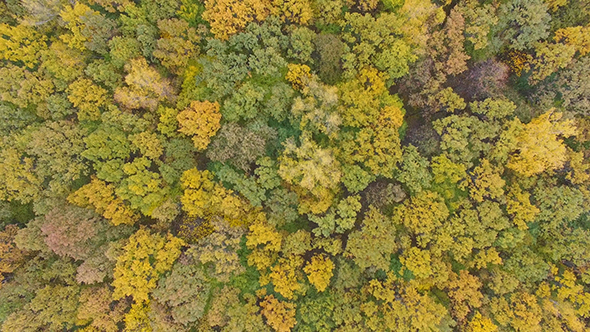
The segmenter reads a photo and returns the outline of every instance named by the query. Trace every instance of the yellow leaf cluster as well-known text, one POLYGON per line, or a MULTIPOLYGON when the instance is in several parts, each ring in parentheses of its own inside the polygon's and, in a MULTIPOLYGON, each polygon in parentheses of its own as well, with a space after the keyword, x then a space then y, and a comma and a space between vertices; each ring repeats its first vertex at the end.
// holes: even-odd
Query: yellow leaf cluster
POLYGON ((302 287, 298 282, 298 277, 300 268, 303 264, 303 259, 299 256, 291 256, 287 258, 280 258, 277 264, 271 268, 270 279, 274 287, 274 290, 287 299, 293 299, 294 293, 302 289, 302 287))
POLYGON ((263 222, 257 222, 249 226, 250 233, 246 236, 247 240, 246 245, 252 252, 248 257, 248 264, 255 267, 259 270, 263 270, 271 266, 281 248, 282 240, 281 234, 275 230, 273 226, 263 222))
POLYGON ((0 24, 0 58, 14 62, 22 61, 24 65, 33 69, 39 60, 40 51, 46 47, 46 43, 47 37, 44 35, 40 35, 31 27, 26 26, 22 24, 14 27, 4 23, 0 24))
POLYGON ((213 181, 213 174, 207 170, 201 171, 194 168, 184 172, 181 178, 181 181, 184 193, 181 199, 183 210, 187 212, 189 216, 208 219, 213 216, 221 216, 225 219, 232 225, 243 225, 248 224, 260 216, 257 209, 252 209, 247 202, 235 195, 232 190, 225 189, 222 185, 213 181))
POLYGON ((555 33, 554 40, 562 42, 567 45, 574 46, 576 50, 583 56, 590 52, 590 25, 582 27, 582 26, 569 27, 558 29, 555 33))
POLYGON ((262 315, 266 318, 267 324, 273 328, 276 332, 289 332, 295 326, 297 322, 295 318, 295 304, 287 302, 283 302, 276 299, 273 295, 270 295, 265 297, 264 301, 260 303, 262 315))
POLYGON ((82 51, 86 50, 85 43, 90 40, 81 33, 84 27, 83 18, 87 18, 94 15, 100 15, 100 13, 96 12, 86 5, 77 1, 73 6, 67 6, 60 14, 61 17, 66 24, 66 28, 68 28, 73 34, 63 34, 59 36, 68 46, 82 51))
POLYGON ((192 136, 193 143, 198 150, 203 150, 209 145, 211 137, 213 137, 220 128, 221 115, 219 111, 220 105, 216 102, 212 103, 208 101, 201 102, 197 101, 193 101, 188 108, 180 112, 177 117, 180 127, 178 131, 188 136, 192 136))
POLYGON ((301 90, 304 86, 311 78, 311 70, 309 66, 305 65, 295 64, 290 63, 287 65, 288 71, 284 78, 292 84, 294 89, 301 90))
POLYGON ((149 300, 149 293, 155 288, 160 275, 169 270, 180 254, 180 250, 184 243, 181 239, 175 237, 169 234, 165 237, 158 234, 153 234, 142 228, 129 238, 129 243, 123 247, 124 253, 117 258, 117 262, 114 271, 114 280, 112 284, 114 288, 113 297, 116 300, 128 296, 133 296, 136 303, 147 303, 149 300))
POLYGON ((137 221, 138 217, 120 198, 115 196, 114 191, 114 186, 94 177, 90 182, 68 196, 68 201, 73 204, 83 207, 90 207, 107 219, 109 219, 116 226, 122 224, 132 225, 137 221))
POLYGON ((107 100, 107 91, 94 83, 88 79, 79 79, 68 86, 68 99, 78 110, 77 116, 79 121, 89 120, 92 121, 100 119, 100 108, 106 104, 107 100))
POLYGON ((282 18, 285 23, 304 25, 311 21, 313 17, 313 13, 311 1, 307 0, 274 0, 273 3, 274 6, 273 10, 273 14, 278 14, 282 18))
POLYGON ((494 332, 498 331, 498 327, 494 324, 490 318, 482 316, 478 310, 469 323, 467 329, 468 332, 494 332))
POLYGON ((311 260, 304 268, 304 272, 307 274, 309 282, 320 292, 322 292, 326 289, 330 282, 330 280, 333 275, 334 263, 325 255, 319 254, 321 255, 314 255, 311 260))
POLYGON ((204 2, 205 6, 205 10, 202 15, 203 19, 207 20, 211 27, 211 31, 217 39, 226 41, 230 36, 242 31, 248 23, 255 21, 263 21, 270 13, 271 4, 269 0, 206 0, 204 2))
POLYGON ((528 192, 524 192, 518 185, 512 187, 508 194, 508 198, 506 204, 506 210, 509 214, 513 215, 513 222, 519 229, 524 230, 528 229, 527 223, 532 222, 540 211, 538 208, 530 203, 530 195, 528 192))
POLYGON ((567 159, 567 151, 562 139, 559 137, 567 137, 576 135, 577 131, 573 121, 571 120, 562 120, 562 113, 551 110, 535 118, 529 123, 522 126, 523 130, 516 136, 518 152, 510 158, 507 166, 517 172, 524 176, 532 176, 540 173, 546 170, 554 170, 562 168, 567 159))

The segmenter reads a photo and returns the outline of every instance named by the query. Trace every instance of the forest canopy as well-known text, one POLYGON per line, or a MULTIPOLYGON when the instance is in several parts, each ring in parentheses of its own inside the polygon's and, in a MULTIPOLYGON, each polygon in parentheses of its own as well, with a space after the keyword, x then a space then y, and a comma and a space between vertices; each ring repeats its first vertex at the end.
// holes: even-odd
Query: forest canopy
POLYGON ((590 1, 581 0, 7 0, 0 3, 0 331, 174 331, 315 332, 404 331, 527 332, 590 331, 590 1))

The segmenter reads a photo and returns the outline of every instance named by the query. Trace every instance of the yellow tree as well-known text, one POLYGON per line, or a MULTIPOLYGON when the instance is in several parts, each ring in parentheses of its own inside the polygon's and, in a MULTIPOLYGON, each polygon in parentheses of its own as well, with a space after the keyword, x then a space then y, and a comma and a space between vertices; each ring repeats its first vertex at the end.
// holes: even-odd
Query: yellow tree
POLYGON ((330 280, 333 275, 334 263, 330 259, 330 258, 323 254, 319 254, 312 257, 310 262, 303 268, 308 277, 309 282, 320 292, 322 292, 326 289, 330 282, 330 280))
POLYGON ((271 4, 269 0, 260 1, 258 0, 204 0, 205 10, 201 16, 208 21, 211 27, 211 31, 217 39, 226 40, 231 36, 243 30, 248 23, 255 21, 263 21, 270 13, 271 4))
POLYGON ((0 24, 0 48, 0 58, 14 62, 22 61, 26 67, 33 69, 38 62, 41 51, 47 47, 46 44, 47 36, 38 34, 34 28, 22 24, 14 27, 4 23, 0 24))
POLYGON ((116 89, 114 93, 114 99, 124 107, 130 109, 135 109, 144 108, 152 111, 156 110, 159 102, 167 100, 174 101, 175 97, 171 83, 160 75, 157 70, 149 66, 148 61, 144 58, 131 59, 125 66, 125 70, 129 73, 125 77, 125 82, 128 86, 121 86, 116 89))
POLYGON ((269 276, 270 280, 274 286, 274 290, 289 300, 293 299, 295 293, 302 290, 302 285, 298 282, 301 272, 301 267, 303 264, 303 259, 297 255, 292 255, 286 258, 280 258, 275 266, 272 267, 269 276))
POLYGON ((510 128, 516 132, 515 138, 516 142, 514 149, 515 152, 508 162, 507 167, 524 176, 530 176, 538 174, 546 170, 554 170, 562 168, 567 159, 567 150, 562 138, 576 135, 577 131, 573 121, 571 120, 562 120, 563 114, 552 110, 535 118, 529 123, 524 125, 516 118, 510 128))
POLYGON ((132 225, 137 221, 138 217, 119 197, 115 196, 115 190, 114 186, 94 177, 90 182, 68 196, 68 201, 71 203, 81 207, 92 208, 99 214, 108 219, 115 225, 126 224, 132 225))
POLYGON ((295 316, 295 304, 277 300, 273 295, 269 295, 260 303, 262 315, 266 318, 267 324, 273 328, 276 332, 289 332, 297 323, 295 316))
POLYGON ((136 304, 149 303, 149 294, 156 286, 159 278, 162 274, 170 270, 173 264, 181 252, 181 248, 184 244, 182 240, 169 234, 165 237, 158 234, 154 234, 142 228, 130 237, 128 244, 123 247, 123 253, 118 257, 114 273, 114 280, 112 284, 114 288, 113 299, 117 300, 128 296, 132 296, 136 304))
POLYGON ((313 11, 311 1, 307 0, 273 0, 273 14, 277 14, 282 18, 285 23, 288 23, 302 25, 306 25, 313 17, 313 11))
POLYGON ((478 277, 471 275, 467 270, 461 270, 459 274, 451 273, 451 276, 448 287, 449 287, 448 294, 451 300, 452 306, 452 310, 454 317, 458 319, 459 322, 464 323, 467 316, 473 308, 478 308, 482 306, 482 302, 483 296, 479 289, 483 286, 478 277))
POLYGON ((78 110, 78 120, 82 121, 87 120, 94 121, 100 119, 100 109, 106 105, 107 101, 107 91, 94 83, 90 79, 81 78, 69 85, 68 90, 68 99, 78 110))
POLYGON ((180 127, 178 131, 188 136, 192 136, 193 143, 198 150, 204 150, 209 145, 211 137, 212 137, 216 134, 220 127, 221 115, 219 111, 220 106, 217 102, 213 102, 206 101, 202 102, 198 101, 193 101, 188 108, 179 113, 177 117, 180 127))

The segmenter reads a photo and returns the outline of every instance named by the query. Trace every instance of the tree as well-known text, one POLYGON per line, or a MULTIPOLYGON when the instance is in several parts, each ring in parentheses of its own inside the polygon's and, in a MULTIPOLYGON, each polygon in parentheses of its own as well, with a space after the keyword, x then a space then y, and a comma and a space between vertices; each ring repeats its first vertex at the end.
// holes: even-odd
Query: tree
POLYGON ((356 195, 357 196, 349 196, 342 200, 336 205, 330 208, 327 213, 323 216, 308 215, 309 220, 319 225, 313 230, 313 234, 320 235, 327 237, 334 233, 343 233, 353 228, 357 219, 357 213, 361 210, 362 206, 360 202, 360 196, 356 195))
POLYGON ((195 146, 198 150, 203 150, 210 144, 210 138, 216 134, 220 127, 221 114, 219 112, 219 105, 217 102, 213 103, 207 101, 203 102, 193 101, 189 107, 177 115, 177 119, 179 123, 180 127, 178 131, 186 135, 191 136, 195 146))
POLYGON ((271 5, 269 1, 235 0, 209 0, 205 2, 205 10, 202 16, 211 26, 211 31, 219 40, 226 40, 231 36, 243 30, 247 24, 253 21, 262 21, 270 14, 271 5))
POLYGON ((80 293, 80 305, 77 312, 77 319, 83 322, 88 322, 90 327, 96 329, 111 332, 119 331, 117 324, 123 319, 124 313, 128 304, 126 300, 118 301, 112 301, 112 292, 108 286, 104 285, 82 289, 80 293))
POLYGON ((387 271, 390 263, 390 256, 395 250, 396 246, 394 241, 395 237, 394 235, 395 229, 393 223, 388 218, 383 215, 374 207, 370 207, 369 211, 365 215, 361 230, 354 230, 350 233, 346 247, 345 256, 350 258, 362 269, 373 267, 387 271), (374 243, 379 243, 379 246, 375 246, 374 243))
POLYGON ((129 86, 120 86, 114 92, 114 99, 124 107, 130 109, 138 109, 142 108, 153 111, 157 109, 158 103, 165 100, 174 101, 175 97, 172 85, 167 79, 162 78, 160 74, 153 68, 149 66, 145 58, 140 57, 129 61, 125 66, 125 70, 129 73, 125 77, 125 83, 129 86))
POLYGON ((530 176, 541 173, 546 170, 555 170, 563 167, 567 157, 566 150, 561 137, 568 137, 576 134, 576 130, 573 121, 569 120, 561 120, 563 114, 553 111, 549 111, 532 120, 529 124, 523 125, 516 119, 514 126, 517 126, 516 143, 514 149, 518 151, 509 160, 507 167, 525 176, 530 176))
POLYGON ((537 0, 512 0, 512 1, 501 4, 498 10, 498 16, 500 19, 497 26, 498 36, 504 43, 517 50, 524 50, 533 46, 534 43, 549 36, 549 23, 551 16, 549 15, 547 6, 544 2, 537 0))
POLYGON ((283 302, 276 299, 272 294, 264 298, 264 301, 260 303, 261 309, 262 307, 261 313, 266 319, 268 325, 278 332, 289 332, 297 323, 295 316, 295 304, 287 302, 283 302))
POLYGON ((70 30, 72 34, 62 34, 60 37, 69 47, 83 51, 87 49, 103 54, 107 54, 107 42, 116 32, 116 23, 112 20, 101 15, 100 13, 93 10, 86 5, 81 3, 75 3, 72 7, 68 6, 60 13, 61 19, 64 21, 66 28, 70 30))
POLYGON ((309 282, 320 292, 325 291, 328 286, 333 275, 334 263, 325 255, 314 255, 311 260, 304 268, 304 272, 307 274, 309 282))
POLYGON ((129 238, 129 242, 123 247, 123 252, 117 259, 117 263, 114 272, 114 280, 112 284, 114 288, 113 299, 118 300, 126 296, 132 296, 136 304, 149 303, 149 295, 156 286, 160 276, 171 269, 173 264, 180 254, 180 249, 183 245, 183 241, 169 234, 165 237, 158 234, 154 234, 144 229, 140 229, 129 238))
POLYGON ((198 54, 198 47, 195 45, 200 41, 194 28, 190 27, 188 22, 178 19, 158 20, 158 28, 160 31, 160 39, 158 39, 156 49, 152 54, 167 68, 176 73, 181 73, 187 65, 188 62, 198 54))
POLYGON ((530 80, 533 84, 546 78, 555 72, 566 67, 572 60, 576 52, 575 47, 558 43, 539 43, 535 45, 535 56, 532 61, 532 73, 530 80))
POLYGON ((267 138, 272 135, 267 135, 263 132, 257 132, 234 123, 227 123, 221 127, 216 136, 214 137, 207 151, 207 156, 212 160, 230 164, 244 171, 249 171, 253 162, 264 154, 267 138))
POLYGON ((287 182, 297 186, 296 191, 300 198, 299 213, 305 213, 309 211, 313 213, 321 213, 326 211, 331 204, 335 191, 337 191, 341 175, 339 162, 334 158, 333 153, 330 149, 322 149, 313 141, 308 133, 303 135, 300 146, 296 146, 293 140, 289 140, 284 143, 285 149, 281 157, 279 157, 279 169, 278 174, 287 182))
POLYGON ((74 82, 68 86, 68 99, 78 110, 78 120, 81 121, 89 120, 93 121, 100 119, 100 109, 107 105, 107 91, 94 83, 90 79, 81 78, 74 82))
POLYGON ((227 331, 242 330, 246 332, 267 332, 271 329, 264 323, 260 312, 260 307, 256 304, 257 300, 252 294, 243 294, 242 302, 239 297, 240 293, 239 289, 229 286, 226 286, 214 292, 211 308, 208 312, 207 319, 209 326, 221 328, 222 331, 227 331))
POLYGON ((292 24, 305 25, 309 23, 313 17, 313 13, 311 3, 309 0, 273 0, 272 3, 273 7, 271 11, 281 17, 285 23, 292 24))
POLYGON ((3 23, 0 26, 0 33, 3 37, 0 43, 0 58, 13 62, 17 62, 22 61, 26 67, 33 69, 39 62, 39 56, 43 50, 47 49, 47 36, 40 34, 32 27, 21 24, 13 26, 3 23))
POLYGON ((237 252, 240 248, 240 243, 245 232, 245 229, 241 227, 233 227, 224 219, 218 217, 212 219, 211 224, 214 228, 213 233, 197 241, 196 245, 190 247, 187 253, 191 255, 195 260, 208 267, 207 270, 209 276, 213 277, 222 282, 228 282, 231 275, 236 276, 244 272, 244 268, 241 264, 240 259, 237 252))
POLYGON ((203 316, 211 290, 211 286, 202 269, 195 265, 176 263, 172 268, 171 274, 165 278, 159 280, 158 286, 153 292, 154 298, 159 302, 166 305, 170 308, 174 321, 185 326, 186 326, 198 320, 203 316))
POLYGON ((45 222, 40 228, 44 236, 44 240, 47 245, 52 251, 61 256, 69 256, 77 260, 85 260, 90 256, 101 233, 106 231, 106 224, 95 214, 90 210, 85 209, 69 205, 54 209, 45 215, 45 222))
POLYGON ((97 213, 110 220, 114 225, 127 224, 131 225, 137 221, 138 217, 122 200, 114 195, 114 186, 106 183, 98 179, 94 178, 90 182, 68 196, 68 201, 73 204, 83 207, 89 207, 94 208, 97 213))
POLYGON ((410 193, 415 194, 430 187, 432 180, 432 176, 428 170, 429 164, 428 160, 422 156, 420 154, 417 148, 410 144, 410 145, 404 147, 403 150, 402 162, 396 177, 396 179, 408 187, 410 193))
POLYGON ((481 307, 483 303, 482 302, 483 296, 479 290, 482 286, 482 284, 476 276, 472 276, 467 270, 461 270, 458 275, 454 273, 451 274, 451 278, 449 282, 449 297, 452 299, 454 316, 460 322, 464 322, 467 316, 473 309, 481 307))
POLYGON ((18 231, 18 226, 11 224, 4 227, 4 228, 0 233, 0 277, 2 278, 0 281, 1 286, 4 282, 4 274, 12 273, 19 265, 23 263, 25 257, 26 251, 17 247, 14 241, 14 239, 18 231))
MULTIPOLYGON (((302 279, 301 268, 304 262, 301 256, 293 255, 287 258, 283 257, 280 257, 275 265, 270 268, 269 278, 273 285, 275 291, 287 299, 292 300, 295 296, 295 294, 303 293, 304 289, 301 283, 298 281, 302 279)), ((260 281, 261 285, 265 285, 264 281, 260 281)))

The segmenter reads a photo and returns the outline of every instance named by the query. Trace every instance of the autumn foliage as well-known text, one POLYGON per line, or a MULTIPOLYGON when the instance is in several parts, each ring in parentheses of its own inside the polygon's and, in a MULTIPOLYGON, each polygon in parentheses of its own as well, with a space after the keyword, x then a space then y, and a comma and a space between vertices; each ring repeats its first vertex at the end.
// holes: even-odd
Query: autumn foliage
POLYGON ((402 331, 529 332, 590 331, 590 6, 587 0, 401 0, 9 0, 0 2, 0 331, 12 331, 387 332, 402 331))

